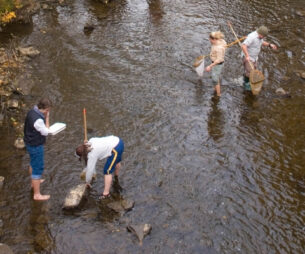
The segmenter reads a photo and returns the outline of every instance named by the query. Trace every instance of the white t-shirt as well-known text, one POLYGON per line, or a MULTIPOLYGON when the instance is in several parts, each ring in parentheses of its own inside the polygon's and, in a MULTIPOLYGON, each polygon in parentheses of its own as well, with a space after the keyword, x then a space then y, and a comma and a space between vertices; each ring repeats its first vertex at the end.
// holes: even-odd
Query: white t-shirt
POLYGON ((97 161, 97 160, 101 160, 105 158, 110 156, 113 148, 117 146, 119 142, 119 138, 115 136, 111 135, 112 136, 100 137, 96 137, 92 138, 88 141, 91 145, 92 150, 88 153, 88 158, 87 167, 85 168, 86 174, 86 182, 90 184, 93 175, 96 171, 95 169, 97 161))
POLYGON ((43 120, 43 119, 40 118, 38 119, 34 122, 34 127, 39 133, 40 131, 40 134, 44 136, 48 136, 49 132, 49 130, 46 126, 43 120))
POLYGON ((258 33, 255 31, 248 35, 246 39, 243 43, 244 44, 247 46, 248 53, 251 61, 256 62, 258 58, 258 56, 260 52, 262 44, 265 41, 262 39, 260 39, 258 33))

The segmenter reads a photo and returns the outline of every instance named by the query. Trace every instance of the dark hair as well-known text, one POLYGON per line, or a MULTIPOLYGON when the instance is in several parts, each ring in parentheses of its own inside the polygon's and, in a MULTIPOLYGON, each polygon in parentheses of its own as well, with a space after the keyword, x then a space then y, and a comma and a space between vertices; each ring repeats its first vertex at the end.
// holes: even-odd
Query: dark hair
POLYGON ((79 161, 81 161, 83 159, 85 161, 85 165, 87 166, 88 156, 89 151, 88 147, 84 144, 82 145, 80 145, 77 147, 75 152, 78 157, 79 157, 79 161))
POLYGON ((45 98, 41 98, 37 105, 38 109, 46 109, 51 107, 52 106, 52 102, 47 98, 43 97, 45 98))

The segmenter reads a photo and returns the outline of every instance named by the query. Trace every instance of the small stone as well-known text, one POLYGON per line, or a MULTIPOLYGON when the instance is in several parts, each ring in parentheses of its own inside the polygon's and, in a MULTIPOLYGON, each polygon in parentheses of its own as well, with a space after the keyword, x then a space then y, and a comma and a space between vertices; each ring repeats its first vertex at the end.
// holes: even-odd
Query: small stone
POLYGON ((90 24, 86 24, 84 27, 84 32, 87 33, 91 33, 94 29, 95 28, 94 25, 90 24))
POLYGON ((303 10, 300 10, 296 11, 296 14, 299 16, 304 17, 305 15, 305 11, 303 10))
POLYGON ((14 144, 14 146, 18 149, 24 149, 25 148, 25 144, 23 138, 19 137, 20 138, 17 138, 14 144))
POLYGON ((305 71, 300 74, 301 78, 305 79, 305 71))
POLYGON ((4 120, 4 116, 1 112, 0 114, 0 125, 2 125, 4 120))
POLYGON ((46 10, 47 9, 50 7, 46 4, 42 4, 42 9, 46 10))
POLYGON ((29 46, 31 47, 19 47, 18 50, 21 55, 30 57, 34 57, 40 54, 40 51, 39 51, 33 47, 29 46))
POLYGON ((282 79, 283 81, 287 81, 290 80, 290 77, 286 76, 283 76, 282 79))
POLYGON ((0 191, 3 187, 5 178, 2 176, 0 176, 0 191))
POLYGON ((276 90, 276 94, 279 95, 285 95, 286 93, 286 91, 282 88, 277 88, 276 90))
POLYGON ((19 101, 16 99, 11 99, 7 101, 7 107, 11 109, 17 109, 19 106, 19 101))

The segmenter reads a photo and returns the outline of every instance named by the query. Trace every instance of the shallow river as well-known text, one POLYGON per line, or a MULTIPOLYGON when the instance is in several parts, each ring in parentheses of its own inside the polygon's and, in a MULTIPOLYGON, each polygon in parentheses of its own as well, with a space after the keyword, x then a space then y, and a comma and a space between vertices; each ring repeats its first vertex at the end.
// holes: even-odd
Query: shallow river
POLYGON ((304 28, 305 18, 296 12, 305 7, 303 0, 244 1, 180 0, 172 1, 152 0, 150 4, 143 0, 114 1, 106 6, 89 0, 71 0, 69 5, 41 11, 33 17, 33 25, 18 27, 11 31, 23 46, 31 45, 40 50, 41 55, 33 60, 28 70, 35 84, 31 95, 24 98, 28 110, 42 95, 50 97, 54 104, 50 121, 64 121, 68 126, 64 132, 48 138, 45 154, 45 181, 42 185, 42 193, 51 195, 50 201, 44 203, 32 202, 27 169, 29 158, 25 151, 16 151, 13 146, 15 135, 9 126, 1 126, 1 148, 0 174, 7 180, 0 197, 0 217, 3 222, 1 241, 11 246, 15 253, 233 253, 304 253, 305 245, 305 82, 295 74, 296 70, 305 70, 304 28), (123 189, 120 196, 114 195, 113 199, 126 198, 136 201, 134 209, 123 215, 115 214, 97 200, 103 188, 102 161, 98 165, 98 178, 83 205, 77 211, 66 213, 61 208, 68 190, 82 181, 79 176, 82 166, 73 155, 75 146, 83 141, 82 107, 86 107, 89 137, 113 134, 122 137, 126 144, 120 182, 123 189), (213 99, 213 87, 209 73, 200 80, 192 68, 193 59, 201 54, 208 54, 210 48, 208 36, 211 31, 221 29, 229 42, 235 39, 226 23, 230 20, 239 36, 245 35, 263 23, 271 29, 268 39, 279 46, 277 53, 267 49, 262 51, 259 66, 267 79, 260 95, 256 99, 245 95, 240 82, 242 70, 239 46, 235 46, 227 50, 221 100, 213 99), (151 223, 153 230, 140 247, 135 236, 126 231, 126 225, 130 223, 151 223), (291 94, 291 98, 282 99, 275 96, 275 90, 281 86, 291 94), (90 34, 84 34, 83 29, 88 22, 96 27, 90 34))

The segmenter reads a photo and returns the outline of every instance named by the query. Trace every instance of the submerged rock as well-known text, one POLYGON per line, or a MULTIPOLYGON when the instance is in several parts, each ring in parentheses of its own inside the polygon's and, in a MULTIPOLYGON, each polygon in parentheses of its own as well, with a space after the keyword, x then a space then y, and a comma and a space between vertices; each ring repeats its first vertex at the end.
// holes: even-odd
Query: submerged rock
POLYGON ((94 29, 95 28, 93 24, 86 24, 84 27, 84 33, 89 34, 87 33, 91 33, 94 29))
POLYGON ((79 205, 85 194, 86 190, 86 184, 80 184, 75 187, 71 189, 66 197, 64 202, 63 209, 70 209, 75 208, 79 205))
POLYGON ((124 212, 130 211, 134 206, 134 204, 135 202, 131 200, 122 200, 118 201, 115 201, 108 204, 107 203, 107 207, 119 213, 124 212))
POLYGON ((149 224, 141 224, 139 225, 131 224, 127 226, 127 230, 135 234, 139 240, 140 244, 141 246, 143 241, 144 237, 150 233, 152 229, 152 226, 149 224))
POLYGON ((8 245, 1 243, 0 244, 0 254, 13 254, 13 252, 8 245))

